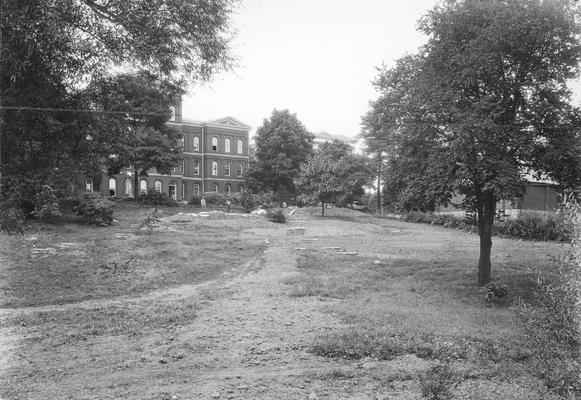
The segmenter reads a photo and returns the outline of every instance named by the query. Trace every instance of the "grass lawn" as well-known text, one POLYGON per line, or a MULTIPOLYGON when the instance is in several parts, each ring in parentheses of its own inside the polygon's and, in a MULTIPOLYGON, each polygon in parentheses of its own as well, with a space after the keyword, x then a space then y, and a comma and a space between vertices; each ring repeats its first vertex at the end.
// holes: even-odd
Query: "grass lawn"
POLYGON ((22 237, 0 237, 0 399, 70 399, 325 398, 389 398, 552 399, 536 369, 535 354, 512 307, 519 298, 530 298, 538 271, 551 272, 563 246, 558 244, 495 238, 493 248, 493 277, 510 286, 507 298, 488 302, 475 286, 478 251, 477 235, 448 229, 375 218, 352 210, 330 209, 322 219, 318 209, 300 209, 287 224, 273 224, 263 217, 221 214, 191 216, 196 209, 170 208, 162 211, 163 220, 150 232, 136 230, 149 209, 122 203, 114 213, 118 221, 109 228, 94 228, 67 221, 54 225, 39 225, 22 237), (290 225, 306 227, 303 235, 289 231, 290 225), (336 252, 334 246, 351 253, 336 252))

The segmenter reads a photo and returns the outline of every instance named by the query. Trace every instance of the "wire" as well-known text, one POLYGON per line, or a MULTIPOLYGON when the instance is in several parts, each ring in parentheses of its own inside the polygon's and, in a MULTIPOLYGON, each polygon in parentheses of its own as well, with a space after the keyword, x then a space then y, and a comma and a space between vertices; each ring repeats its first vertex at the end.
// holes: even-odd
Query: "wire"
POLYGON ((33 107, 13 106, 0 106, 0 109, 5 110, 33 111, 40 111, 63 112, 88 113, 107 114, 125 115, 127 114, 148 116, 163 116, 163 113, 145 112, 123 111, 112 111, 98 110, 76 109, 54 108, 33 107))

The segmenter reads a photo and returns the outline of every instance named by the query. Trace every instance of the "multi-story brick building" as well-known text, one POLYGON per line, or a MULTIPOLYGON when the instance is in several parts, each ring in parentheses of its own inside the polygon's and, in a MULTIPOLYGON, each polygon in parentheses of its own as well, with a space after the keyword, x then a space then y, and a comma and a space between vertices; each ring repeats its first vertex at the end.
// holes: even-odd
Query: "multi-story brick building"
MULTIPOLYGON (((189 200, 194 196, 201 196, 206 192, 213 192, 230 194, 240 190, 244 181, 243 175, 248 167, 249 157, 248 151, 250 126, 245 124, 234 118, 228 117, 206 122, 182 119, 181 104, 175 108, 172 119, 167 123, 183 132, 183 160, 182 165, 175 168, 170 175, 159 174, 155 171, 148 171, 148 177, 140 177, 139 188, 142 195, 153 189, 159 192, 165 193, 175 200, 189 200)), ((124 173, 111 177, 103 177, 98 188, 93 188, 93 181, 90 177, 86 179, 86 191, 99 190, 104 196, 117 197, 133 197, 133 172, 129 167, 124 173)))

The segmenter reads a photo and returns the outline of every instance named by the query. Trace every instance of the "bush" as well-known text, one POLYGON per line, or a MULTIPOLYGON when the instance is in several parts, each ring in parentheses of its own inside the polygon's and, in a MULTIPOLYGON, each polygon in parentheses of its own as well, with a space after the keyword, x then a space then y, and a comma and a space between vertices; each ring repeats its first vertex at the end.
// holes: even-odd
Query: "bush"
POLYGON ((103 198, 99 193, 93 192, 87 192, 78 196, 77 203, 73 208, 76 213, 81 216, 84 222, 91 225, 104 226, 112 224, 113 220, 113 203, 107 199, 103 198))
POLYGON ((193 205, 200 205, 201 203, 201 197, 197 195, 195 195, 189 200, 188 204, 193 205))
POLYGON ((205 199, 208 206, 212 205, 213 206, 220 206, 224 205, 228 197, 226 194, 213 192, 208 192, 203 194, 203 198, 205 199))
POLYGON ((286 221, 286 217, 283 210, 279 209, 278 210, 274 210, 270 211, 266 214, 266 218, 270 221, 276 223, 285 223, 286 221))
POLYGON ((51 187, 47 185, 43 185, 38 192, 34 195, 34 209, 31 213, 33 216, 39 219, 44 219, 50 217, 58 217, 62 215, 60 211, 58 200, 55 193, 51 187))
POLYGON ((168 194, 155 191, 156 190, 152 189, 142 198, 143 203, 148 205, 159 206, 174 206, 178 204, 168 196, 168 194))
POLYGON ((495 234, 521 238, 525 239, 542 240, 546 241, 559 239, 563 237, 560 224, 557 218, 552 217, 545 219, 528 215, 522 215, 516 218, 508 218, 495 221, 493 233, 495 234))
POLYGON ((505 284, 501 284, 493 281, 486 284, 482 290, 484 294, 487 301, 498 299, 505 297, 508 293, 508 286, 505 284))
POLYGON ((420 375, 420 382, 422 390, 422 394, 423 398, 431 400, 442 400, 451 398, 451 394, 450 390, 457 378, 450 368, 448 364, 437 364, 420 375))
POLYGON ((549 281, 541 275, 538 279, 533 303, 526 303, 522 299, 515 309, 523 321, 526 334, 531 347, 536 349, 534 360, 536 373, 545 381, 546 386, 562 395, 569 395, 581 389, 579 378, 581 374, 581 306, 581 246, 581 206, 571 200, 565 206, 565 213, 564 222, 574 229, 570 232, 572 247, 560 266, 557 277, 549 281))
POLYGON ((0 204, 0 232, 3 232, 9 235, 20 234, 24 234, 24 214, 20 208, 13 205, 8 202, 0 204))

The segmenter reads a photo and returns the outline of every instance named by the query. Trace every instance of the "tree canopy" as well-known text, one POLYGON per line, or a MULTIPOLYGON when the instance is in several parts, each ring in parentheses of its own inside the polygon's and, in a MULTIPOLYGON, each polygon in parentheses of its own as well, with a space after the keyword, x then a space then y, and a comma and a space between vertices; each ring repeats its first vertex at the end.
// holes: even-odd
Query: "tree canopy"
POLYGON ((91 87, 115 71, 147 72, 160 81, 171 83, 178 87, 210 78, 215 72, 231 67, 232 61, 228 45, 231 36, 230 17, 236 0, 193 1, 151 0, 120 1, 83 0, 5 0, 0 3, 1 34, 0 41, 0 194, 16 193, 24 197, 31 197, 29 191, 40 183, 54 182, 66 175, 65 171, 84 170, 97 167, 106 148, 96 148, 102 141, 88 139, 109 128, 116 112, 124 112, 127 108, 99 110, 96 106, 100 99, 89 98, 91 87))
POLYGON ((319 202, 322 208, 322 215, 324 215, 325 205, 331 202, 350 202, 364 193, 363 186, 370 183, 373 175, 367 158, 363 156, 353 155, 351 146, 338 140, 323 143, 315 153, 307 158, 294 182, 302 200, 306 203, 319 202))
POLYGON ((428 210, 439 204, 447 204, 454 193, 463 195, 465 205, 477 212, 481 240, 478 283, 482 285, 490 280, 490 258, 492 226, 498 200, 513 200, 524 194, 526 176, 531 174, 548 176, 565 186, 579 185, 580 154, 578 146, 579 112, 571 106, 567 80, 577 76, 581 55, 579 10, 573 1, 510 0, 496 1, 459 0, 447 2, 433 9, 420 23, 420 30, 429 36, 429 41, 418 53, 399 59, 394 68, 383 68, 375 83, 380 95, 364 118, 364 135, 371 150, 383 149, 388 153, 389 165, 386 180, 402 208, 428 210), (565 147, 573 151, 559 152, 565 147))
POLYGON ((288 110, 279 111, 274 109, 270 118, 264 119, 263 125, 258 128, 255 141, 256 145, 255 160, 253 164, 253 169, 249 174, 252 179, 261 182, 266 190, 272 190, 277 193, 283 188, 294 191, 293 179, 297 177, 301 165, 313 151, 313 136, 299 120, 295 114, 291 114, 288 110))

